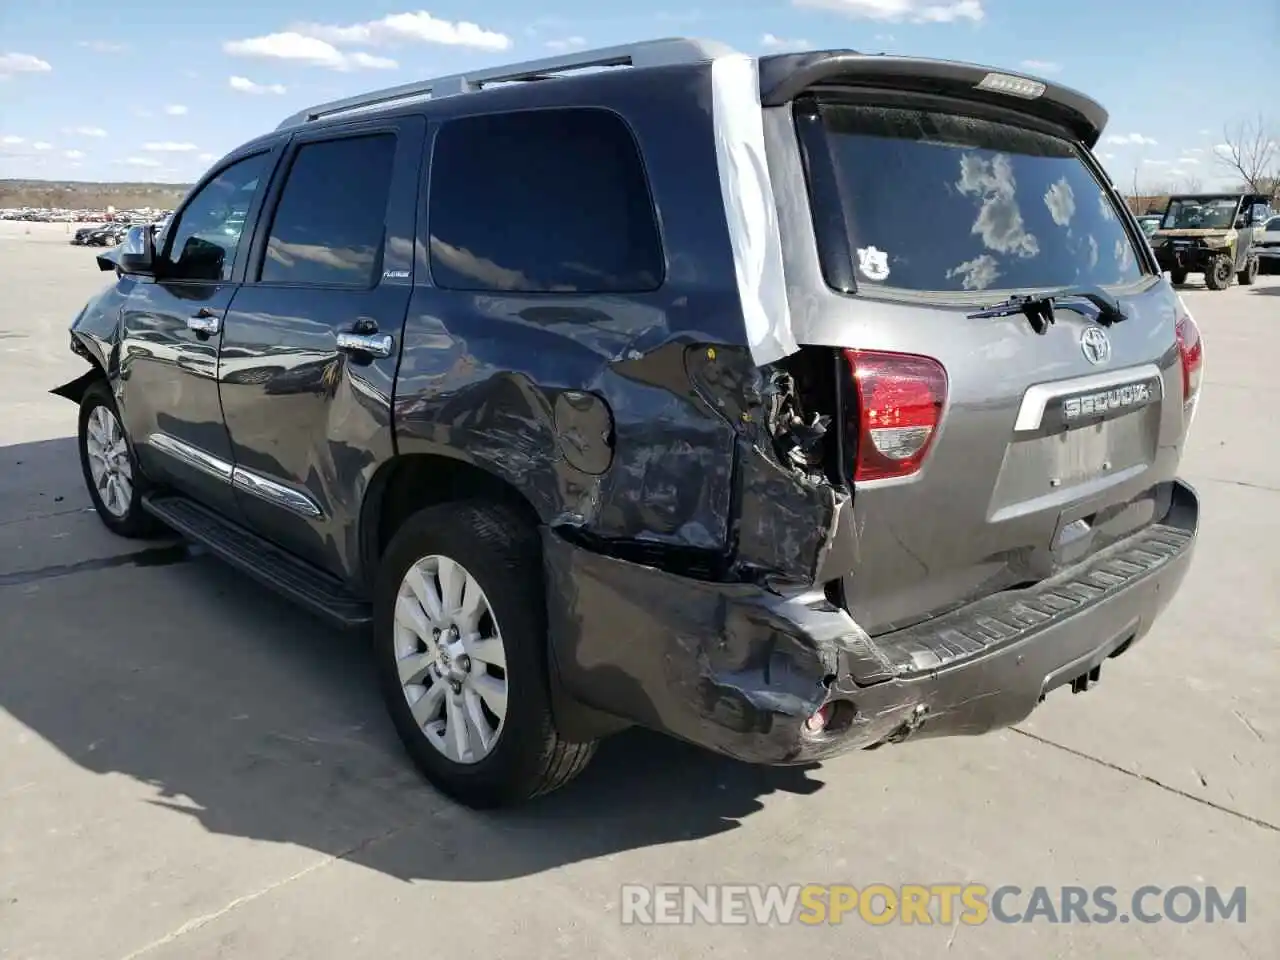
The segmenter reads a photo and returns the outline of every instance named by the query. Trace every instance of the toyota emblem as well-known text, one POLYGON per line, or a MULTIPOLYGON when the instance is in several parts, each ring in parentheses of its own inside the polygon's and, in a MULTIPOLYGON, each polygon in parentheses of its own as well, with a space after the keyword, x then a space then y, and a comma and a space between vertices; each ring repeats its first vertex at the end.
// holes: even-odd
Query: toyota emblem
POLYGON ((1108 336, 1100 327, 1093 326, 1086 329, 1081 336, 1081 348, 1086 358, 1091 364, 1098 365, 1104 363, 1110 358, 1111 346, 1108 336))

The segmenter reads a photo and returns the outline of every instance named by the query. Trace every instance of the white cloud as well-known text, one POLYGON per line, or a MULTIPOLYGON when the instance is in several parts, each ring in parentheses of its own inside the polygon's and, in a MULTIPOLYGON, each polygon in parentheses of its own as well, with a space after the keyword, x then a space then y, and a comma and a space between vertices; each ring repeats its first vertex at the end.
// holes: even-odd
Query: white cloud
POLYGON ((100 127, 88 126, 80 126, 78 127, 64 128, 63 132, 67 134, 89 137, 102 138, 107 136, 107 131, 100 127))
POLYGON ((1108 160, 1115 159, 1116 154, 1109 152, 1105 152, 1099 155, 1102 157, 1100 158, 1108 160))
POLYGON ((52 144, 45 141, 37 141, 32 144, 33 149, 40 151, 46 151, 52 149, 52 144))
POLYGON ((1119 145, 1129 145, 1152 146, 1157 144, 1157 140, 1145 136, 1139 133, 1130 133, 1132 134, 1113 135, 1106 138, 1107 143, 1119 145))
POLYGON ((399 66, 395 60, 362 52, 344 53, 328 41, 294 32, 285 32, 225 43, 223 49, 230 55, 254 58, 286 60, 343 71, 358 69, 394 69, 399 66))
POLYGON ((164 152, 168 153, 177 152, 191 152, 197 150, 196 145, 188 142, 181 142, 163 141, 161 142, 149 142, 144 145, 143 149, 149 152, 164 152))
POLYGON ((147 157, 130 157, 123 161, 126 165, 133 166, 151 168, 157 168, 161 166, 161 162, 153 158, 147 157))
POLYGON ((165 107, 164 111, 167 115, 174 116, 182 116, 188 114, 188 109, 185 105, 177 104, 170 104, 165 107))
POLYGON ((982 254, 975 258, 962 263, 946 272, 947 278, 961 277, 963 290, 983 290, 989 288, 1000 275, 996 259, 988 254, 982 254))
POLYGON ((980 235, 986 247, 999 253, 1011 253, 1023 258, 1035 256, 1040 250, 1036 237, 1028 232, 1018 205, 1014 172, 1008 155, 996 154, 988 161, 975 153, 965 153, 960 158, 961 179, 955 185, 964 194, 980 198, 981 205, 971 233, 980 235))
POLYGON ((228 79, 230 88, 239 92, 251 94, 269 94, 282 95, 286 93, 286 88, 282 85, 277 83, 271 84, 260 84, 242 76, 233 76, 228 79))
POLYGON ((129 47, 127 44, 102 40, 83 40, 78 42, 77 46, 101 53, 122 53, 128 51, 129 47))
POLYGON ((211 162, 217 159, 217 154, 206 152, 199 155, 197 159, 205 163, 211 162))
POLYGON ((586 39, 580 36, 573 36, 562 39, 554 39, 546 41, 545 46, 550 49, 557 51, 565 51, 582 48, 586 46, 586 39))
POLYGON ((1021 67, 1030 71, 1034 71, 1045 74, 1061 72, 1062 67, 1059 63, 1033 59, 1021 60, 1021 67))
POLYGON ((395 59, 373 55, 360 51, 347 54, 348 66, 363 69, 398 69, 399 64, 395 59))
POLYGON ((84 158, 85 154, 81 151, 72 149, 74 150, 68 150, 64 152, 64 158, 71 160, 79 160, 84 158))
POLYGON ((333 45, 377 46, 396 43, 415 42, 465 47, 487 51, 505 51, 513 45, 511 39, 504 34, 484 29, 472 22, 462 21, 455 22, 436 18, 424 11, 390 14, 381 19, 342 26, 311 23, 294 24, 290 28, 290 33, 323 41, 333 45))
POLYGON ((1208 129, 1202 129, 1198 131, 1199 135, 1204 136, 1210 136, 1212 132, 1208 129))
POLYGON ((856 18, 890 22, 908 21, 918 23, 948 23, 966 19, 975 22, 982 21, 986 15, 980 0, 953 0, 949 2, 928 2, 924 0, 792 0, 794 6, 829 10, 856 18))
POLYGON ((1044 196, 1044 201, 1055 223, 1061 226, 1068 226, 1074 214, 1076 207, 1073 191, 1068 180, 1064 177, 1051 185, 1044 196))
POLYGON ((1233 155, 1233 149, 1231 145, 1226 143, 1218 143, 1212 148, 1214 152, 1220 156, 1229 157, 1233 155))
POLYGON ((38 57, 22 53, 5 53, 0 55, 0 79, 19 73, 40 73, 49 72, 53 69, 48 62, 38 57))
POLYGON ((766 32, 762 37, 760 43, 764 48, 776 50, 796 50, 805 49, 810 46, 809 41, 802 39, 788 39, 766 32))
POLYGON ((894 42, 896 37, 892 34, 879 33, 875 35, 874 40, 881 42, 894 42))
POLYGON ((9 145, 17 145, 25 143, 25 138, 14 135, 7 135, 0 138, 0 144, 9 145))

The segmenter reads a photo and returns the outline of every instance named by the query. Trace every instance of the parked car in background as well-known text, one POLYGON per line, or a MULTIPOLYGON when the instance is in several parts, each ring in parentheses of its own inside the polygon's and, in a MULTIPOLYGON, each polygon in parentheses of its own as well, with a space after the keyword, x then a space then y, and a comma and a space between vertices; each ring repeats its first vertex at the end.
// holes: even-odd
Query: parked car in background
POLYGON ((1256 237, 1255 246, 1259 260, 1261 272, 1266 273, 1275 273, 1280 272, 1280 215, 1271 218, 1263 225, 1262 230, 1256 237))
POLYGON ((89 496, 106 527, 125 537, 173 528, 320 616, 370 633, 379 686, 406 751, 439 788, 475 807, 517 802, 559 787, 583 769, 601 737, 638 723, 751 763, 794 764, 915 738, 982 733, 1023 720, 1051 690, 1085 691, 1150 629, 1188 572, 1199 523, 1199 497, 1177 474, 1200 394, 1203 351, 1197 326, 1092 152, 1107 123, 1106 109, 1077 91, 971 64, 831 50, 750 58, 709 42, 671 38, 445 77, 308 108, 228 154, 193 187, 157 246, 154 228, 138 227, 98 264, 122 275, 74 319, 70 341, 87 370, 54 391, 78 404, 80 456, 89 496), (930 212, 927 231, 903 206, 930 212))
POLYGON ((78 229, 70 242, 72 245, 95 246, 99 247, 114 246, 122 241, 127 234, 130 225, 124 224, 108 223, 108 224, 85 227, 78 229))

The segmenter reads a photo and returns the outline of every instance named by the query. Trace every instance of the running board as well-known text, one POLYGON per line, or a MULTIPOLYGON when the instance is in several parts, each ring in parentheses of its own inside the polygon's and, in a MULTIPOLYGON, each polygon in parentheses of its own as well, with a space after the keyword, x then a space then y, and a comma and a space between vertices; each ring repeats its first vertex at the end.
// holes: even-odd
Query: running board
POLYGON ((217 557, 307 610, 344 629, 360 629, 372 623, 372 606, 355 595, 338 579, 190 499, 176 494, 147 494, 142 503, 146 510, 177 532, 201 545, 217 557))

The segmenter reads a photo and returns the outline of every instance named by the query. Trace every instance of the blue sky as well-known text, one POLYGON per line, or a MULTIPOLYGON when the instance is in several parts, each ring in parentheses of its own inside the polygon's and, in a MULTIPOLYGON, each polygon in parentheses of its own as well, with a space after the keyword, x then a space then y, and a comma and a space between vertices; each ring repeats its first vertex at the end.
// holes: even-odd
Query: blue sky
POLYGON ((1213 158, 1227 126, 1263 115, 1280 124, 1280 72, 1274 57, 1280 37, 1280 4, 1275 0, 872 0, 701 0, 696 7, 612 5, 601 0, 433 0, 425 11, 413 2, 380 6, 343 0, 223 0, 208 4, 123 0, 23 0, 0 9, 0 177, 190 182, 217 156, 309 104, 365 90, 479 66, 544 56, 553 51, 676 34, 718 39, 752 55, 786 49, 835 47, 973 61, 1050 78, 1083 90, 1107 105, 1112 119, 1099 151, 1118 184, 1174 184, 1195 178, 1207 189, 1221 185, 1226 172, 1213 158))

